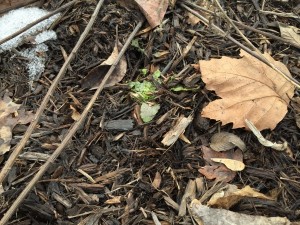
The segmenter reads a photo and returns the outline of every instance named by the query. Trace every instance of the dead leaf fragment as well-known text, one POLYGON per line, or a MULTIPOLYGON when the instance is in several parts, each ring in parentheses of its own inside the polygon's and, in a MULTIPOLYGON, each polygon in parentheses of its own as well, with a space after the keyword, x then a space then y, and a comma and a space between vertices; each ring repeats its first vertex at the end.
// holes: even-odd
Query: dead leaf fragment
POLYGON ((237 160, 221 158, 212 158, 210 159, 214 162, 222 163, 223 164, 229 169, 233 171, 240 171, 244 170, 245 166, 246 165, 242 162, 237 160))
POLYGON ((288 26, 288 25, 282 23, 278 23, 279 29, 280 29, 281 37, 294 44, 300 46, 300 29, 296 27, 292 26, 288 26))
POLYGON ((168 8, 169 0, 150 0, 152 1, 146 0, 135 0, 135 1, 138 5, 146 18, 151 27, 153 28, 161 24, 167 9, 168 8))
POLYGON ((219 132, 221 133, 217 133, 212 136, 210 146, 213 150, 218 151, 226 151, 232 149, 237 146, 238 147, 243 151, 247 150, 246 149, 246 145, 245 144, 238 136, 228 132, 219 132))
MULTIPOLYGON (((90 71, 89 72, 87 76, 83 78, 81 82, 82 86, 82 88, 85 88, 96 89, 102 81, 108 71, 118 56, 119 52, 123 45, 119 44, 115 46, 113 51, 111 55, 103 62, 98 66, 97 66, 90 71)), ((114 71, 114 72, 108 79, 104 86, 105 87, 110 87, 121 81, 125 75, 127 70, 127 62, 125 56, 123 56, 120 60, 114 71)))
POLYGON ((181 116, 180 116, 176 122, 176 123, 171 129, 171 130, 167 132, 164 136, 163 140, 161 141, 165 146, 169 146, 176 142, 176 141, 182 133, 184 133, 185 130, 188 125, 192 122, 193 118, 191 115, 188 117, 184 117, 183 115, 181 116))
POLYGON ((1 128, 0 126, 0 155, 2 155, 9 151, 10 149, 10 142, 12 138, 12 132, 10 127, 6 126, 2 126, 1 128))
POLYGON ((190 206, 192 214, 195 220, 200 224, 199 222, 206 225, 221 225, 226 224, 243 225, 247 224, 248 225, 290 225, 291 223, 287 218, 283 217, 272 217, 256 216, 248 215, 240 213, 233 212, 225 209, 219 209, 211 208, 207 206, 203 205, 196 199, 191 202, 190 206))
POLYGON ((233 159, 242 162, 243 160, 243 156, 242 151, 238 149, 239 150, 233 151, 235 150, 231 150, 224 152, 217 152, 205 146, 201 146, 201 149, 203 153, 203 157, 206 162, 205 166, 199 169, 199 172, 204 175, 207 179, 216 179, 216 181, 221 181, 228 182, 232 180, 236 176, 236 172, 231 170, 228 168, 223 164, 216 162, 213 161, 212 158, 233 159))
MULTIPOLYGON (((220 98, 208 104, 201 113, 203 117, 219 120, 224 124, 233 123, 233 128, 247 127, 245 123, 245 118, 252 121, 259 130, 268 129, 274 129, 280 120, 281 121, 287 112, 287 106, 294 93, 294 85, 289 82, 272 69, 254 57, 242 50, 241 53, 242 59, 236 59, 228 57, 223 57, 220 59, 212 59, 209 61, 199 60, 200 68, 203 80, 206 84, 206 88, 210 90, 214 90, 220 98)), ((286 73, 290 74, 288 70, 284 64, 275 60, 268 54, 264 54, 265 58, 286 73)))
POLYGON ((249 186, 246 186, 240 190, 236 185, 228 184, 226 186, 219 191, 212 195, 210 199, 207 204, 209 206, 213 206, 218 208, 229 209, 236 204, 241 200, 246 197, 258 198, 268 200, 274 200, 274 199, 259 192, 253 189, 249 186))
POLYGON ((26 124, 32 121, 34 114, 33 116, 32 112, 27 112, 23 109, 19 109, 21 105, 17 104, 15 104, 12 100, 12 99, 5 95, 2 100, 1 98, 0 101, 0 155, 4 154, 10 150, 10 142, 12 138, 12 131, 14 127, 18 124, 26 124))

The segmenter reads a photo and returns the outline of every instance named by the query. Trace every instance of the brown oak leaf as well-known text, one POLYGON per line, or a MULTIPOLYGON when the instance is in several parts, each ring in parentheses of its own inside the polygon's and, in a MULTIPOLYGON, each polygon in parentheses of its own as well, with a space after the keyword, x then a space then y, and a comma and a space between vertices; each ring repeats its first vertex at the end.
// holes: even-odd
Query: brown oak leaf
MULTIPOLYGON (((238 59, 227 57, 223 57, 220 59, 212 59, 208 61, 199 60, 200 68, 203 80, 206 84, 207 90, 214 90, 220 98, 208 104, 203 110, 201 114, 204 117, 219 120, 224 124, 233 123, 233 128, 247 127, 245 123, 245 119, 251 120, 259 130, 268 129, 274 129, 283 118, 287 112, 287 106, 294 93, 294 86, 275 71, 248 53, 241 51, 242 58, 238 59)), ((285 65, 278 61, 276 61, 268 54, 264 54, 264 57, 285 73, 290 74, 285 65)))

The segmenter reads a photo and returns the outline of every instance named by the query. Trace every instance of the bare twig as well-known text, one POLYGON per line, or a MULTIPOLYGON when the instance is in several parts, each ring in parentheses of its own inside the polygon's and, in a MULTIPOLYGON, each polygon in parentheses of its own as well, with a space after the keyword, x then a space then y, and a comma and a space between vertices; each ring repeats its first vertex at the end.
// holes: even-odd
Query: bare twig
MULTIPOLYGON (((82 34, 74 48, 65 62, 60 71, 54 80, 36 113, 33 120, 27 130, 23 137, 18 144, 6 162, 0 173, 0 186, 1 186, 4 180, 14 163, 16 159, 21 152, 33 131, 39 120, 39 119, 43 112, 46 106, 56 87, 61 79, 64 75, 67 69, 78 50, 81 45, 86 37, 95 19, 96 18, 92 17, 84 32, 82 34)), ((74 0, 73 3, 75 2, 74 0)))
POLYGON ((289 75, 285 73, 279 69, 263 57, 261 57, 261 52, 259 55, 258 53, 253 51, 241 43, 239 42, 227 33, 220 28, 214 24, 210 22, 204 17, 197 12, 190 8, 186 5, 182 3, 180 3, 181 6, 199 18, 200 18, 203 23, 212 28, 215 33, 223 37, 228 39, 244 50, 248 53, 255 57, 264 63, 269 66, 273 69, 298 88, 300 88, 300 83, 295 79, 289 75))
MULTIPOLYGON (((53 153, 50 157, 40 169, 37 173, 18 197, 9 209, 1 220, 0 225, 4 225, 9 219, 15 211, 31 190, 38 181, 43 175, 49 167, 55 160, 60 154, 76 132, 85 119, 92 107, 98 96, 103 89, 105 84, 110 76, 112 74, 118 63, 133 39, 135 35, 141 27, 143 22, 139 22, 134 30, 128 38, 117 58, 103 79, 93 96, 84 110, 79 120, 76 121, 63 140, 60 145, 53 153)), ((95 18, 99 10, 103 0, 100 0, 92 16, 91 20, 95 18)))
POLYGON ((0 41, 0 45, 1 45, 6 42, 22 33, 29 29, 35 25, 39 23, 60 12, 69 7, 78 1, 79 0, 74 0, 60 7, 52 12, 51 12, 35 21, 29 24, 23 28, 10 35, 5 38, 1 40, 0 41))

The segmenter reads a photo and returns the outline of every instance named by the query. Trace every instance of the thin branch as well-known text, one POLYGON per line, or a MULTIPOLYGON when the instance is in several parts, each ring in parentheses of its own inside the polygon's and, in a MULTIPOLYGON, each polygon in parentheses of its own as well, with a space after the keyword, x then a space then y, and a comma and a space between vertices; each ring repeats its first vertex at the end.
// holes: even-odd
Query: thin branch
POLYGON ((0 45, 1 45, 6 42, 24 32, 32 27, 37 24, 60 12, 69 7, 78 1, 79 0, 74 0, 66 4, 51 12, 35 21, 29 24, 23 28, 10 35, 5 38, 1 40, 0 41, 0 45))

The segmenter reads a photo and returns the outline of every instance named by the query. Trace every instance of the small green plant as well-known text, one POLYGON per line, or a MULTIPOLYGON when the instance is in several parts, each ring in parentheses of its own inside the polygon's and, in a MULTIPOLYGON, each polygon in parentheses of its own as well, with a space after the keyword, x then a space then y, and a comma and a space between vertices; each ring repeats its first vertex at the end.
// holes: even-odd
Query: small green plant
POLYGON ((156 90, 156 88, 151 82, 147 81, 140 82, 136 81, 137 82, 129 82, 128 84, 132 91, 133 91, 132 96, 143 102, 148 101, 152 99, 154 99, 154 93, 156 90))
POLYGON ((137 50, 144 54, 145 52, 145 50, 144 49, 140 47, 139 40, 137 39, 133 39, 131 43, 131 46, 135 47, 137 50))

